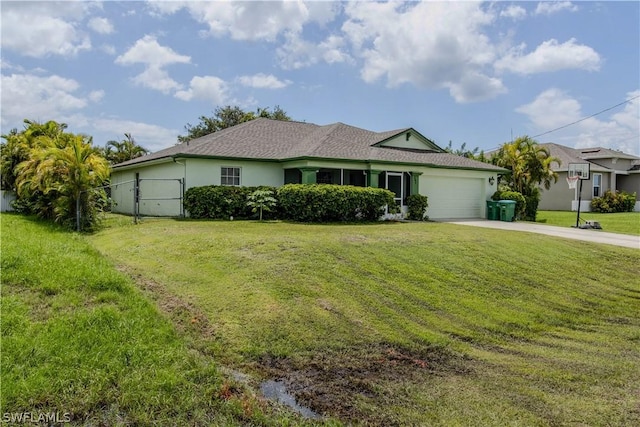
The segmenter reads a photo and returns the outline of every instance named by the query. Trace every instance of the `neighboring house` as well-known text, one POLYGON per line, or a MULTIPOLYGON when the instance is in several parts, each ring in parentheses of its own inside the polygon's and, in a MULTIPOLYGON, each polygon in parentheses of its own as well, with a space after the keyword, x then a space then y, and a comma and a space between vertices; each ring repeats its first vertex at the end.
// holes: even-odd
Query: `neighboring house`
POLYGON ((264 185, 277 187, 289 183, 322 183, 377 187, 390 189, 396 196, 396 202, 406 212, 406 197, 414 193, 428 196, 429 207, 427 212, 430 218, 480 218, 485 216, 486 202, 496 190, 497 175, 507 170, 499 167, 448 153, 412 128, 408 128, 384 132, 374 132, 339 123, 324 126, 294 121, 280 121, 260 118, 114 166, 111 179, 112 187, 113 211, 134 214, 134 187, 139 189, 138 214, 152 216, 175 216, 184 214, 181 198, 187 188, 209 185, 255 186, 264 185))
MULTIPOLYGON (((590 167, 590 179, 583 181, 581 196, 581 212, 590 211, 591 200, 595 197, 600 197, 608 190, 640 194, 640 157, 602 147, 576 149, 553 143, 545 143, 539 145, 547 148, 552 156, 560 159, 562 164, 558 167, 554 162, 554 170, 558 175, 558 182, 552 185, 551 189, 542 191, 539 206, 539 210, 577 210, 579 183, 576 189, 569 189, 566 179, 569 163, 588 163, 590 167)), ((640 212, 640 202, 636 202, 635 210, 640 212)))

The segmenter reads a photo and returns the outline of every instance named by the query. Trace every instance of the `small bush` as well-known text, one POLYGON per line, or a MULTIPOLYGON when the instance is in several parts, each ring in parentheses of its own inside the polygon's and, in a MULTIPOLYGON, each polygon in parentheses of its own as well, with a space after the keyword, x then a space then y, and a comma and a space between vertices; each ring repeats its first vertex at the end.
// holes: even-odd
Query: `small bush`
MULTIPOLYGON (((521 193, 513 191, 497 191, 492 195, 492 200, 496 201, 501 200, 511 200, 516 201, 516 207, 515 211, 517 220, 518 219, 526 218, 527 202, 525 198, 521 193)), ((537 202, 536 207, 537 209, 537 202)))
POLYGON ((251 194, 258 190, 268 190, 274 193, 276 188, 270 187, 245 187, 223 186, 204 186, 202 187, 192 187, 186 191, 184 201, 184 206, 190 217, 196 219, 228 219, 231 217, 242 219, 250 218, 256 214, 252 211, 252 207, 246 204, 251 194))
POLYGON ((623 191, 619 192, 614 192, 607 190, 602 197, 593 198, 591 202, 591 210, 594 212, 606 213, 625 212, 633 212, 637 198, 636 193, 630 194, 623 191))
POLYGON ((264 189, 259 189, 249 194, 247 204, 250 207, 252 212, 255 213, 259 212, 259 220, 262 221, 263 217, 263 212, 269 212, 274 209, 278 201, 273 197, 274 193, 272 190, 264 189))
POLYGON ((528 221, 536 221, 538 205, 540 200, 540 189, 534 188, 531 195, 525 195, 525 206, 524 219, 528 221))
POLYGON ((387 190, 377 188, 320 184, 288 184, 278 188, 277 193, 280 214, 279 218, 303 222, 333 222, 375 221, 385 214, 385 207, 396 208, 393 193, 387 190))
POLYGON ((428 205, 428 198, 429 197, 417 194, 409 195, 406 200, 408 208, 408 218, 414 220, 422 221, 428 219, 426 212, 428 205))

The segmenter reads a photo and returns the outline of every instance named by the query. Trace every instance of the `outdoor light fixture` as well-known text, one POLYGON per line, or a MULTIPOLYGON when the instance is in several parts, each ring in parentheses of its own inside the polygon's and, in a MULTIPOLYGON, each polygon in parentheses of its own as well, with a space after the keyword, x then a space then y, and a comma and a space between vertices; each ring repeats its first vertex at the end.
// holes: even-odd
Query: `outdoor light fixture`
POLYGON ((492 186, 494 184, 495 180, 494 176, 490 176, 488 179, 490 185, 492 186))

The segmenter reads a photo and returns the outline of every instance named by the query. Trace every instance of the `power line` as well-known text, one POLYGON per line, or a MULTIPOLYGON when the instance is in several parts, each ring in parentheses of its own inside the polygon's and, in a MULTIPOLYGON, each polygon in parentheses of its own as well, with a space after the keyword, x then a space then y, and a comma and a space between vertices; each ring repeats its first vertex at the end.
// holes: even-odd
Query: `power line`
POLYGON ((613 106, 598 112, 586 117, 580 119, 571 123, 562 126, 552 130, 547 131, 537 135, 532 136, 531 138, 535 138, 557 131, 576 124, 588 119, 596 116, 630 102, 640 97, 640 95, 633 97, 613 106))

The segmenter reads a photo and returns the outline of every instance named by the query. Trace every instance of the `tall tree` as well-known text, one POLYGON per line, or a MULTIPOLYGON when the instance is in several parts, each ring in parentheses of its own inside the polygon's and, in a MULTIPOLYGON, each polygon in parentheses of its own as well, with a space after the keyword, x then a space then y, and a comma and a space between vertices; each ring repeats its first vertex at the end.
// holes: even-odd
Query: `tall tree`
POLYGON ((527 136, 523 136, 510 143, 503 144, 500 148, 492 157, 492 163, 510 170, 510 172, 507 176, 507 184, 514 190, 526 196, 534 195, 540 185, 547 189, 551 187, 552 182, 557 182, 558 177, 557 173, 553 171, 553 163, 560 165, 560 159, 551 156, 549 150, 545 147, 540 146, 536 141, 527 136))
POLYGON ((70 226, 76 224, 76 209, 80 208, 82 215, 82 228, 86 229, 91 227, 96 223, 98 213, 106 201, 106 194, 102 186, 108 180, 110 171, 108 162, 92 144, 91 137, 64 132, 66 125, 50 122, 43 124, 25 121, 27 128, 21 132, 13 132, 6 136, 7 144, 22 144, 20 154, 27 157, 13 168, 14 185, 17 195, 18 210, 70 226))
POLYGON ((479 149, 477 146, 473 149, 466 149, 466 142, 461 145, 459 149, 454 149, 452 145, 452 141, 449 141, 448 147, 445 147, 445 151, 456 155, 472 159, 475 159, 478 155, 479 149))
POLYGON ((217 107, 214 112, 214 115, 210 117, 202 116, 199 118, 200 122, 196 126, 189 123, 184 127, 188 135, 178 136, 178 141, 181 143, 197 138, 258 118, 267 118, 276 120, 287 121, 292 120, 283 109, 278 106, 274 107, 273 113, 269 108, 259 108, 254 112, 250 111, 248 112, 243 110, 237 106, 228 106, 224 107, 217 107))
POLYGON ((106 143, 104 151, 104 157, 112 164, 117 164, 143 156, 149 153, 149 151, 143 147, 137 144, 131 134, 125 133, 125 139, 118 141, 111 140, 106 143))
POLYGON ((52 145, 59 146, 64 146, 67 142, 70 134, 65 133, 66 124, 53 121, 42 123, 25 119, 24 122, 24 129, 18 133, 18 129, 13 129, 7 134, 0 137, 5 140, 0 146, 1 185, 3 190, 16 191, 16 168, 20 163, 29 159, 32 150, 38 148, 44 148, 52 145))

